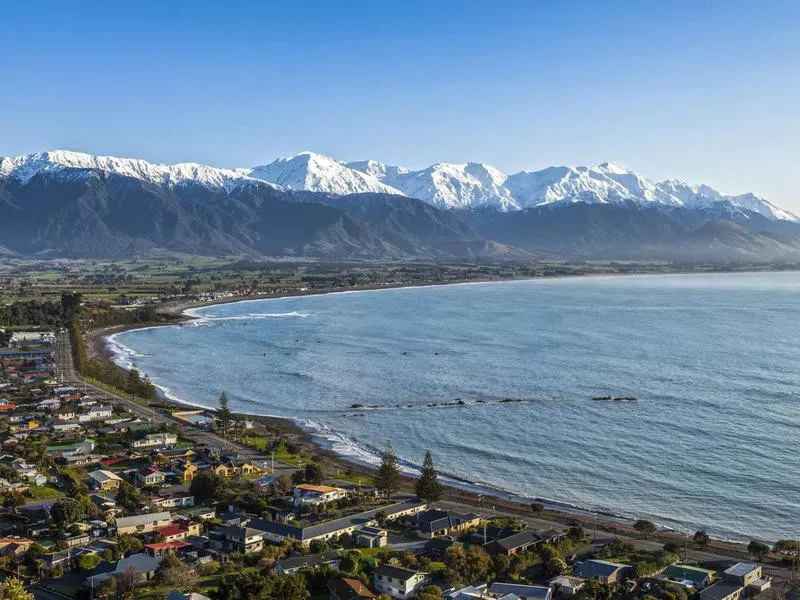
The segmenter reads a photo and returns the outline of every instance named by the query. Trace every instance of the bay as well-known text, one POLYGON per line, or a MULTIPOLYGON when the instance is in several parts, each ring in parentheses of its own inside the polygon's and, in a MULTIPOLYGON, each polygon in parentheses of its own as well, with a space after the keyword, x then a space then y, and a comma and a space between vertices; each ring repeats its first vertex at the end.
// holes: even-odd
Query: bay
POLYGON ((327 433, 337 450, 365 458, 382 448, 389 439, 402 459, 417 464, 430 449, 440 470, 471 482, 629 517, 646 518, 689 533, 702 528, 719 537, 735 539, 795 537, 800 526, 800 468, 795 454, 800 436, 798 362, 800 355, 800 276, 797 272, 571 278, 411 288, 240 302, 195 309, 192 324, 127 331, 112 339, 120 361, 134 364, 177 399, 212 407, 224 389, 234 409, 244 412, 300 418, 327 433), (638 402, 592 400, 600 396, 634 397, 638 402))

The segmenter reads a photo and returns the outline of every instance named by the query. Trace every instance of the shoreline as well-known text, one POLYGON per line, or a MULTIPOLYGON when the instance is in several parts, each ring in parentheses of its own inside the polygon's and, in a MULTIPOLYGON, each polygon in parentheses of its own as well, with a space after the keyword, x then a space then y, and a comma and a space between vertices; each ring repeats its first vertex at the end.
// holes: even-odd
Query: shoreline
MULTIPOLYGON (((632 527, 633 519, 610 512, 585 508, 565 502, 526 497, 512 492, 441 473, 442 482, 447 488, 446 497, 476 506, 491 506, 530 516, 530 502, 540 502, 546 506, 540 517, 562 524, 580 523, 583 527, 593 527, 609 533, 630 536, 636 535, 632 527)), ((221 304, 250 302, 299 296, 435 286, 509 282, 537 280, 545 277, 421 283, 413 285, 378 286, 350 289, 322 289, 275 295, 192 302, 179 302, 160 311, 173 315, 175 319, 165 323, 116 326, 87 331, 85 335, 91 354, 104 360, 109 360, 122 367, 117 360, 119 356, 110 347, 117 335, 129 330, 167 326, 178 326, 203 317, 190 313, 196 309, 221 304)), ((375 469, 374 454, 363 450, 363 458, 336 450, 335 436, 345 443, 351 441, 335 433, 325 434, 325 427, 305 418, 244 413, 236 411, 236 415, 243 415, 271 425, 278 425, 283 429, 288 429, 313 455, 323 457, 328 464, 373 473, 375 469)), ((714 539, 708 547, 721 550, 739 556, 748 557, 743 543, 737 540, 714 539)), ((201 408, 213 411, 214 408, 186 401, 169 395, 169 391, 160 388, 165 404, 183 407, 201 408)), ((674 529, 660 529, 652 538, 683 542, 685 534, 674 529)), ((577 279, 628 275, 629 274, 603 274, 547 277, 549 279, 577 279)), ((643 273, 630 275, 678 275, 682 273, 643 273)), ((413 471, 404 464, 403 469, 406 481, 413 471)), ((693 274, 711 274, 706 272, 693 274)))

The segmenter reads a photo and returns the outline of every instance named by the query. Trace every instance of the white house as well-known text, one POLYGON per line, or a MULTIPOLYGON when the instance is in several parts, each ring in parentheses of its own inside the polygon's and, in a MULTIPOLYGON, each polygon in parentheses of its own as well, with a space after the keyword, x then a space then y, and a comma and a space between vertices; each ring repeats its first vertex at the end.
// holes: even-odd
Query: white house
POLYGON ((86 411, 79 414, 77 419, 81 422, 98 421, 106 419, 111 417, 113 413, 113 407, 110 405, 96 405, 89 407, 86 411))
POLYGON ((162 447, 176 444, 178 439, 176 434, 172 433, 156 433, 147 435, 143 438, 138 440, 134 440, 131 445, 134 448, 158 447, 162 447))
POLYGON ((380 594, 385 594, 393 598, 400 600, 405 600, 412 597, 416 592, 424 583, 426 579, 425 573, 390 565, 383 565, 374 570, 374 586, 376 591, 380 594))
POLYGON ((294 487, 293 498, 294 506, 326 504, 336 500, 345 498, 348 494, 347 490, 340 488, 328 486, 305 484, 301 484, 294 487))

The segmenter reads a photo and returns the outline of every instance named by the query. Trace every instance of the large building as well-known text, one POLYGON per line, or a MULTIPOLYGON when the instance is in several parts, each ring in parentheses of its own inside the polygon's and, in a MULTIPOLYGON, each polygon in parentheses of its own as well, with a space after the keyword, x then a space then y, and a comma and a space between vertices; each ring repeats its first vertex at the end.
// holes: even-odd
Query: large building
POLYGON ((171 524, 171 517, 169 512, 159 512, 155 513, 144 514, 118 518, 116 521, 116 529, 117 535, 136 534, 140 534, 152 532, 171 524))
POLYGON ((373 576, 374 586, 379 594, 385 594, 393 598, 400 600, 405 600, 412 597, 426 581, 426 574, 424 573, 400 567, 385 564, 375 569, 373 576))

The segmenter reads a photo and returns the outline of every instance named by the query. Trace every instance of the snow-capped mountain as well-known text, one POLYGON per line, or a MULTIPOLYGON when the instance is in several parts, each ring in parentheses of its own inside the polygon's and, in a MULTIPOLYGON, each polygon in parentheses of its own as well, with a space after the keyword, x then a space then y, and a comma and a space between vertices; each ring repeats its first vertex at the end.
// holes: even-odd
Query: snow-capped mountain
POLYGON ((138 179, 160 185, 181 185, 189 183, 197 183, 213 189, 229 190, 233 187, 257 180, 247 177, 248 169, 222 169, 194 163, 184 163, 171 165, 153 164, 141 159, 120 158, 107 156, 100 156, 71 151, 58 150, 13 157, 0 157, 0 177, 11 177, 24 184, 40 173, 60 177, 81 177, 86 170, 99 170, 138 179))
POLYGON ((556 166, 534 171, 522 171, 509 176, 484 163, 451 164, 439 163, 417 171, 372 160, 344 163, 320 154, 305 152, 252 168, 223 169, 192 163, 168 165, 150 163, 144 160, 112 157, 59 150, 0 159, 0 178, 13 178, 23 183, 40 174, 62 177, 83 177, 88 170, 98 170, 135 178, 158 185, 177 186, 193 183, 215 190, 229 192, 238 187, 260 181, 279 189, 312 191, 338 195, 377 193, 401 195, 419 199, 441 209, 489 209, 501 211, 515 211, 543 206, 579 203, 592 204, 615 204, 634 208, 649 206, 696 209, 718 209, 743 216, 756 213, 770 220, 800 222, 796 215, 752 194, 727 195, 705 185, 693 185, 674 179, 658 182, 646 179, 621 163, 604 163, 597 166, 556 166))
POLYGON ((403 195, 401 191, 383 182, 371 173, 351 168, 340 162, 326 156, 310 152, 303 152, 292 157, 280 158, 266 165, 253 168, 248 171, 248 176, 280 185, 284 189, 323 192, 339 195, 372 192, 403 195))
POLYGON ((797 216, 753 194, 725 195, 705 185, 692 185, 676 180, 655 182, 643 177, 621 163, 607 162, 594 167, 555 166, 536 171, 522 171, 508 176, 490 166, 476 163, 458 164, 442 163, 417 171, 383 165, 374 161, 362 161, 347 164, 351 168, 364 169, 383 182, 401 190, 404 194, 418 198, 444 209, 489 208, 505 211, 579 202, 590 204, 619 204, 631 206, 659 205, 669 207, 704 208, 726 204, 733 208, 757 213, 771 220, 800 221, 797 216))

